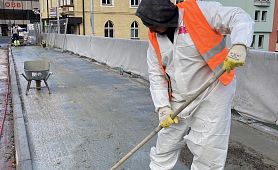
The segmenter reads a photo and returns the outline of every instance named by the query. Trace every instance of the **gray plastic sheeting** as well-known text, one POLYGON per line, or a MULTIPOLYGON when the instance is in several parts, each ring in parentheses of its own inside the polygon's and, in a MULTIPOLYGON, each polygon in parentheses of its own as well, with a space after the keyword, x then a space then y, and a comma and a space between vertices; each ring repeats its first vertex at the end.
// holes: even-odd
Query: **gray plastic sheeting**
POLYGON ((99 62, 104 63, 112 67, 120 67, 126 71, 135 73, 141 76, 146 79, 148 79, 147 65, 146 60, 146 53, 148 45, 146 41, 135 40, 115 39, 100 37, 87 36, 73 35, 59 35, 50 33, 52 34, 43 34, 43 37, 47 42, 50 47, 54 47, 63 49, 74 53, 79 55, 88 57, 98 61, 99 62))
MULTIPOLYGON (((237 89, 233 104, 233 108, 244 115, 263 122, 274 124, 278 125, 278 90, 277 86, 278 82, 278 54, 276 53, 254 51, 250 51, 247 57, 247 61, 244 67, 237 69, 237 89)), ((104 63, 112 67, 120 67, 126 71, 132 72, 141 76, 145 79, 148 79, 147 65, 146 60, 146 53, 148 45, 147 41, 139 41, 119 39, 88 36, 72 35, 43 34, 44 39, 46 39, 49 46, 60 48, 84 56, 91 58, 99 62, 104 63)))
POLYGON ((248 54, 245 66, 237 70, 237 89, 233 105, 235 110, 246 116, 251 117, 256 120, 259 120, 264 122, 278 125, 278 85, 278 53, 263 52, 257 51, 250 51, 248 54))

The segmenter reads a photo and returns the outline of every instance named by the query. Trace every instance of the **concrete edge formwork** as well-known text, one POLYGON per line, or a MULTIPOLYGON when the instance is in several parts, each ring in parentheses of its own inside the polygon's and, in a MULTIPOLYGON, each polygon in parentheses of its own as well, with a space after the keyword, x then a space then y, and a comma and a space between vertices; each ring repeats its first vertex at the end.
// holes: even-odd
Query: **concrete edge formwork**
POLYGON ((11 48, 9 48, 9 55, 10 65, 11 71, 10 69, 11 81, 12 105, 13 110, 14 124, 14 139, 15 145, 16 169, 19 170, 29 170, 33 169, 32 166, 32 161, 30 151, 28 136, 25 123, 26 123, 23 115, 24 109, 23 102, 21 96, 21 91, 18 83, 19 83, 17 70, 14 61, 11 48))

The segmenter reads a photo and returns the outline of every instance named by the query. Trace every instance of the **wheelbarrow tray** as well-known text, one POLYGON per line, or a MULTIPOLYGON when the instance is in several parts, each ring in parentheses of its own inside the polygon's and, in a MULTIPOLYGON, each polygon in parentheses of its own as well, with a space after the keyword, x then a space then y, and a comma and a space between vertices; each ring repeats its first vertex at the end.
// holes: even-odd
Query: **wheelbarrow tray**
POLYGON ((46 81, 48 81, 47 80, 51 74, 49 71, 50 65, 51 64, 47 61, 41 60, 36 60, 32 61, 25 61, 24 64, 24 73, 26 73, 21 75, 28 81, 26 93, 26 96, 30 88, 34 88, 35 87, 30 87, 32 81, 34 80, 39 86, 35 88, 38 89, 43 88, 41 87, 40 86, 40 81, 44 81, 44 82, 50 93, 50 90, 46 81))
POLYGON ((25 61, 24 64, 24 69, 25 75, 28 80, 46 80, 48 75, 49 75, 49 71, 50 65, 48 61, 38 60, 34 61, 25 61))
POLYGON ((45 80, 49 74, 49 70, 37 71, 24 70, 25 74, 25 76, 26 76, 28 80, 45 80))

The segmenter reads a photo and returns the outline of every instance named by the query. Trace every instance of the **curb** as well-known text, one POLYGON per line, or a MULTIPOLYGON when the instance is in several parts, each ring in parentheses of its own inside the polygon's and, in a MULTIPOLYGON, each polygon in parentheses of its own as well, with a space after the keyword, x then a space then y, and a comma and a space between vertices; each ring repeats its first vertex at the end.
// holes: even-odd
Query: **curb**
POLYGON ((9 48, 10 69, 11 81, 11 82, 12 103, 14 122, 14 139, 15 145, 16 169, 19 170, 29 170, 33 169, 32 167, 32 163, 29 145, 28 137, 26 129, 26 126, 23 113, 24 111, 24 104, 22 100, 21 95, 19 88, 18 74, 17 73, 16 68, 13 57, 11 48, 9 48))

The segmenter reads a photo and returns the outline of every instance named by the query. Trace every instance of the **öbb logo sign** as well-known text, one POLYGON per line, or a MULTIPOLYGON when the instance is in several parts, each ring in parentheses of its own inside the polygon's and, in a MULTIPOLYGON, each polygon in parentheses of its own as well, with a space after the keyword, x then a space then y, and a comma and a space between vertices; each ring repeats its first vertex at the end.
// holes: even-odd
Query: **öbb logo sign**
POLYGON ((5 2, 5 7, 8 8, 22 8, 22 3, 20 2, 12 1, 9 1, 5 2))

